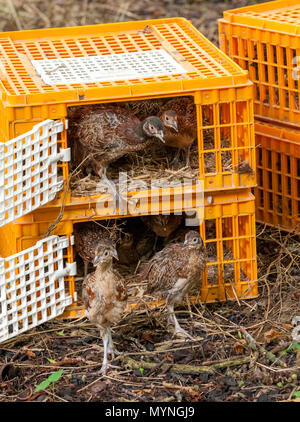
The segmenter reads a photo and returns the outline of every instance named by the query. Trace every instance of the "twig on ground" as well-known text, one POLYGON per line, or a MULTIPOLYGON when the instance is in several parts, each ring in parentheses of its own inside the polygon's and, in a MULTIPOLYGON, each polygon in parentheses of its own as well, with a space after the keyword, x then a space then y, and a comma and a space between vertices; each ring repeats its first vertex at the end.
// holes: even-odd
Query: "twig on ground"
MULTIPOLYGON (((215 370, 235 366, 242 365, 250 362, 252 357, 248 356, 239 359, 235 359, 229 360, 222 362, 218 362, 212 365, 208 366, 182 365, 184 364, 174 364, 171 370, 175 372, 186 373, 211 373, 215 370)), ((143 361, 137 361, 127 356, 123 356, 122 358, 124 365, 128 368, 133 369, 137 369, 141 368, 146 369, 153 369, 158 365, 155 363, 151 363, 143 361)), ((160 369, 164 370, 169 367, 169 364, 163 364, 160 369)))

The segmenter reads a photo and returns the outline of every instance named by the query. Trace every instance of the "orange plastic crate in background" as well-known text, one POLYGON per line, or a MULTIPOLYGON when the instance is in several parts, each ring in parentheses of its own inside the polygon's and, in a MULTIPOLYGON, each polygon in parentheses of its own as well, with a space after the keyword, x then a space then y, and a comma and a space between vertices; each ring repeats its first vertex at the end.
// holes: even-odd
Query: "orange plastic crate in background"
MULTIPOLYGON (((199 178, 204 180, 205 190, 246 188, 255 185, 255 174, 238 173, 239 162, 247 160, 251 168, 255 169, 253 98, 253 86, 248 77, 248 73, 244 71, 196 30, 188 20, 182 18, 166 19, 66 28, 59 28, 0 33, 0 52, 2 59, 2 72, 0 72, 0 89, 2 97, 0 104, 0 135, 3 142, 24 133, 32 128, 34 124, 47 119, 68 119, 68 107, 104 103, 124 102, 162 97, 169 98, 185 95, 194 98, 197 114, 199 165, 199 178), (123 54, 141 54, 138 60, 142 60, 144 54, 150 53, 164 55, 183 70, 169 73, 164 59, 160 57, 154 67, 152 76, 126 76, 123 69, 118 69, 120 76, 109 79, 113 71, 109 69, 98 77, 98 81, 92 81, 91 74, 97 77, 97 73, 91 73, 91 64, 86 74, 81 74, 83 64, 82 60, 114 60, 115 64, 123 54), (222 154, 230 154, 232 158, 232 168, 222 168, 222 154), (213 143, 208 147, 204 145, 204 137, 209 133, 213 134, 213 143), (207 158, 215 163, 212 171, 207 168, 207 158), (158 74, 161 66, 166 74, 158 74), (222 139, 228 140, 224 147, 222 139)), ((68 131, 64 130, 59 141, 61 148, 68 148, 68 131)), ((61 174, 65 180, 69 173, 68 163, 61 163, 61 174)))
MULTIPOLYGON (((255 200, 249 189, 240 190, 235 193, 217 192, 212 195, 206 195, 204 210, 204 220, 200 227, 200 232, 208 251, 208 263, 204 276, 200 296, 202 302, 213 302, 239 298, 246 299, 257 297, 257 271, 255 225, 255 200)), ((22 219, 0 228, 1 239, 5 239, 0 245, 0 252, 1 256, 11 255, 32 246, 47 233, 49 226, 53 221, 45 221, 46 214, 42 218, 40 214, 31 213, 22 219)), ((71 236, 73 232, 73 224, 91 220, 91 216, 83 211, 71 220, 66 214, 57 224, 51 234, 61 236, 66 235, 71 236)), ((63 317, 75 317, 83 311, 82 302, 74 300, 73 304, 65 311, 63 317)), ((66 278, 68 292, 73 295, 76 289, 80 297, 81 286, 75 287, 74 276, 66 278)), ((77 260, 71 245, 65 258, 69 263, 77 260)), ((95 214, 93 220, 105 220, 105 218, 95 214)))
POLYGON ((288 231, 295 230, 300 233, 300 130, 262 122, 256 122, 255 127, 256 132, 257 154, 257 187, 255 188, 256 208, 256 217, 258 221, 272 225, 288 231))
POLYGON ((255 85, 254 111, 257 117, 276 122, 287 123, 299 127, 300 123, 300 5, 299 0, 281 0, 225 11, 224 18, 219 20, 219 30, 220 48, 242 68, 249 71, 249 76, 255 85))

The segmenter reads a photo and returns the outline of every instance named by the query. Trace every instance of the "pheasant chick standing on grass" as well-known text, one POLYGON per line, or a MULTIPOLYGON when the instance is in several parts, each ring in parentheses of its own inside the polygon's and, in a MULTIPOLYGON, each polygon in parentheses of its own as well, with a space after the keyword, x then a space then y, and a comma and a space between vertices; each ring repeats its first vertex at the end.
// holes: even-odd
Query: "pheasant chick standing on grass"
POLYGON ((117 252, 112 241, 107 240, 99 242, 95 250, 94 266, 96 267, 95 272, 88 275, 83 282, 82 297, 88 319, 100 329, 100 333, 103 341, 104 349, 104 356, 102 366, 100 372, 105 374, 108 368, 113 366, 108 363, 108 353, 114 359, 116 351, 113 342, 110 327, 118 322, 121 318, 127 303, 127 293, 124 284, 123 279, 120 275, 113 267, 113 258, 118 258, 117 252))
POLYGON ((174 306, 182 304, 185 297, 197 283, 201 282, 207 259, 203 241, 198 232, 190 230, 186 233, 184 243, 179 243, 169 244, 163 249, 155 254, 141 273, 141 278, 148 281, 147 292, 156 296, 160 300, 165 298, 167 309, 169 314, 168 323, 174 325, 174 334, 180 334, 192 338, 180 325, 174 313, 174 306))

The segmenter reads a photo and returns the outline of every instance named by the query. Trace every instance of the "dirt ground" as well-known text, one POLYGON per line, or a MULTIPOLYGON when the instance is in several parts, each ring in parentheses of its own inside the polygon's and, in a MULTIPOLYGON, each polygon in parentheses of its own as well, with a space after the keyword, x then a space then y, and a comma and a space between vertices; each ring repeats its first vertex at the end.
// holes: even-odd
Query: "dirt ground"
MULTIPOLYGON (((109 371, 105 377, 95 373, 102 364, 103 349, 98 330, 85 319, 67 321, 57 319, 29 331, 0 345, 0 401, 84 402, 103 401, 151 402, 155 401, 174 402, 275 402, 297 400, 300 395, 300 344, 292 338, 292 318, 300 313, 300 295, 299 286, 300 276, 299 237, 257 224, 257 235, 259 282, 259 295, 257 299, 245 301, 195 305, 189 304, 176 312, 180 322, 193 336, 195 341, 175 339, 167 332, 164 314, 159 311, 127 314, 113 330, 113 337, 117 347, 122 354, 113 361, 120 368, 109 371), (48 378, 53 373, 53 381, 39 390, 35 388, 48 378)), ((0 31, 57 26, 68 26, 164 17, 185 16, 212 41, 217 44, 217 20, 225 9, 242 6, 251 3, 243 0, 226 1, 176 0, 117 0, 113 3, 108 1, 70 0, 43 1, 39 0, 0 0, 0 31)))
POLYGON ((59 319, 51 321, 1 344, 0 351, 0 401, 87 402, 99 401, 162 402, 277 402, 296 400, 299 395, 300 359, 300 344, 292 338, 292 317, 300 314, 300 293, 299 289, 300 271, 299 238, 257 224, 258 265, 259 271, 259 297, 251 300, 195 305, 188 303, 186 307, 177 310, 177 315, 182 326, 193 336, 194 340, 176 339, 167 331, 165 315, 159 310, 128 313, 113 330, 113 336, 117 349, 122 353, 112 362, 120 369, 112 369, 105 376, 97 374, 102 364, 103 349, 98 330, 85 319, 68 321, 59 319), (43 384, 43 389, 35 391, 36 387, 53 374, 59 378, 48 386, 43 384))

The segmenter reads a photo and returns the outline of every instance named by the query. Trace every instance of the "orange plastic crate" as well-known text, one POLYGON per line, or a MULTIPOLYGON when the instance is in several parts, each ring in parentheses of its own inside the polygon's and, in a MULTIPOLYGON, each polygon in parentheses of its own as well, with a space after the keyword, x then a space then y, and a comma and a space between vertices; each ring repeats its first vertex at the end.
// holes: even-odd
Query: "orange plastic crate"
MULTIPOLYGON (((60 28, 0 33, 1 70, 0 75, 0 135, 2 140, 6 141, 31 129, 34 124, 49 119, 59 119, 65 121, 68 116, 68 107, 91 104, 124 102, 161 97, 169 98, 188 94, 193 97, 197 112, 199 163, 199 178, 203 179, 206 191, 243 188, 255 185, 255 174, 240 174, 237 170, 239 161, 248 160, 250 166, 255 169, 253 100, 253 86, 248 77, 248 73, 244 71, 196 30, 187 19, 179 18, 166 19, 66 28, 60 28), (93 74, 99 81, 93 82, 88 73, 80 80, 82 60, 117 60, 123 54, 157 54, 159 52, 184 69, 175 73, 163 67, 165 74, 156 75, 154 70, 153 76, 124 77, 120 69, 120 76, 109 81, 109 71, 101 75, 93 74), (222 168, 222 154, 229 152, 232 156, 232 169, 222 168), (214 145, 209 149, 204 149, 203 138, 209 132, 214 134, 214 145), (208 155, 214 159, 215 167, 214 172, 208 172, 204 161, 208 155), (226 147, 221 147, 221 142, 224 137, 230 142, 226 147), (72 72, 64 76, 64 70, 72 72), (54 84, 56 76, 59 83, 54 84), (35 65, 41 68, 38 72, 35 65)), ((66 128, 62 133, 58 142, 62 149, 68 147, 68 132, 66 128)), ((66 180, 69 173, 68 162, 60 164, 60 175, 66 180)), ((63 199, 59 194, 55 204, 60 205, 63 199)), ((66 203, 72 203, 70 191, 66 203)), ((88 203, 90 198, 86 197, 84 202, 88 203)), ((162 67, 165 61, 161 58, 162 67)))
POLYGON ((255 189, 256 207, 256 217, 258 221, 289 231, 294 229, 300 233, 300 131, 277 125, 260 122, 256 122, 255 126, 256 132, 257 156, 257 180, 258 184, 255 189))
MULTIPOLYGON (((255 200, 249 189, 234 193, 218 192, 212 195, 206 195, 204 210, 204 221, 201 225, 200 231, 206 245, 215 254, 210 256, 204 277, 200 297, 202 302, 211 302, 229 300, 253 298, 257 296, 256 240, 255 233, 255 200), (227 274, 224 280, 224 273, 227 274)), ((18 221, 0 228, 0 254, 5 257, 32 246, 47 233, 49 227, 53 222, 51 214, 46 221, 46 213, 43 218, 38 214, 32 213, 23 218, 22 222, 18 221)), ((55 227, 51 234, 72 236, 74 224, 78 222, 90 221, 92 215, 86 214, 84 210, 76 214, 71 221, 65 213, 55 227)), ((74 317, 81 313, 83 309, 80 303, 76 301, 74 276, 66 279, 69 291, 74 297, 74 302, 64 314, 64 317, 74 317)), ((74 253, 71 246, 66 257, 69 263, 74 261, 74 253)), ((106 219, 100 215, 94 215, 94 220, 106 219)))
POLYGON ((285 122, 299 127, 300 119, 300 5, 298 0, 290 0, 286 1, 275 1, 241 8, 224 12, 224 18, 219 20, 219 30, 220 48, 230 57, 244 69, 248 69, 250 79, 254 82, 255 86, 254 110, 256 115, 274 121, 285 122))

